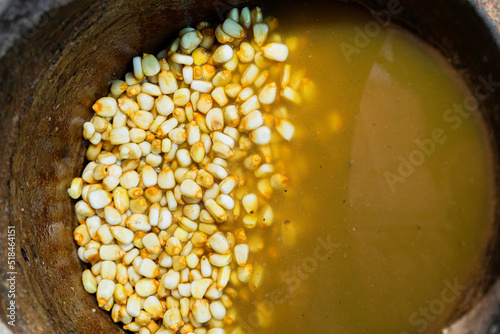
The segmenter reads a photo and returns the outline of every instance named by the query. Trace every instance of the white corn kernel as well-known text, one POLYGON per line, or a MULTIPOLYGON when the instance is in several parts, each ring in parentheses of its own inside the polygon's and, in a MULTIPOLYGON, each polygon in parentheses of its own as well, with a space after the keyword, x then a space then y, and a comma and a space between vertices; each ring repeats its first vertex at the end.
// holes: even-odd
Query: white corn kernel
POLYGON ((154 233, 149 233, 142 238, 142 242, 146 250, 151 254, 158 254, 161 250, 161 245, 159 240, 156 234, 154 233))
MULTIPOLYGON (((188 240, 189 240, 189 233, 194 232, 196 231, 198 227, 198 223, 189 219, 189 218, 185 217, 181 217, 179 222, 181 227, 177 230, 181 230, 185 231, 186 235, 186 236, 183 240, 180 238, 184 242, 188 240)), ((191 246, 189 242, 188 242, 182 252, 182 255, 188 255, 190 251, 190 246, 191 246)))
POLYGON ((211 95, 207 94, 202 94, 199 98, 197 102, 197 107, 198 111, 204 114, 205 114, 210 110, 212 109, 213 103, 213 98, 211 95))
POLYGON ((113 190, 113 202, 115 207, 119 212, 123 213, 127 211, 129 207, 129 197, 125 188, 121 187, 118 187, 113 190))
POLYGON ((191 295, 191 284, 189 283, 182 283, 178 285, 178 289, 179 293, 182 297, 190 297, 191 295))
POLYGON ((222 254, 226 254, 230 252, 230 246, 228 241, 224 235, 220 232, 213 234, 208 240, 208 241, 207 245, 212 248, 212 249, 218 253, 222 254))
POLYGON ((131 250, 123 257, 122 261, 124 265, 130 265, 133 261, 139 254, 140 253, 139 249, 135 248, 131 250))
POLYGON ((212 268, 211 264, 209 260, 206 256, 204 256, 201 258, 200 265, 201 273, 203 277, 210 277, 212 273, 212 268))
POLYGON ((248 258, 249 251, 248 246, 249 245, 243 244, 239 244, 235 246, 234 250, 234 254, 236 263, 240 266, 242 266, 246 265, 248 258))
POLYGON ((189 54, 199 46, 203 39, 203 36, 199 31, 195 30, 188 32, 181 37, 180 41, 180 45, 184 52, 189 54))
POLYGON ((255 53, 255 51, 253 47, 250 43, 246 42, 242 42, 244 43, 241 43, 238 51, 237 52, 238 58, 241 63, 248 63, 252 61, 254 57, 255 53))
POLYGON ((216 284, 217 283, 213 283, 207 290, 204 296, 212 300, 216 300, 220 298, 222 296, 222 292, 217 289, 216 284))
POLYGON ((258 110, 254 110, 248 114, 242 119, 240 124, 241 128, 245 131, 252 131, 258 128, 264 124, 264 119, 262 113, 258 110))
POLYGON ((256 212, 258 207, 258 199, 256 195, 254 194, 246 194, 242 199, 242 205, 246 212, 251 214, 256 212))
POLYGON ((172 147, 172 141, 170 139, 166 138, 165 138, 163 139, 162 140, 161 151, 164 153, 169 153, 172 147))
POLYGON ((88 293, 92 294, 96 293, 97 289, 97 282, 95 277, 89 269, 87 269, 83 271, 82 276, 82 281, 84 288, 88 293))
POLYGON ((264 56, 268 59, 282 62, 286 60, 288 56, 288 49, 286 45, 285 44, 273 42, 273 43, 266 44, 266 45, 262 47, 262 52, 264 56))
POLYGON ((111 192, 112 191, 119 185, 119 178, 113 176, 109 176, 109 175, 105 177, 102 182, 105 191, 111 192))
POLYGON ((220 107, 224 107, 228 102, 228 100, 223 88, 224 87, 218 87, 214 89, 211 94, 214 100, 220 107))
POLYGON ((189 145, 192 145, 197 142, 200 141, 201 135, 199 127, 196 123, 197 122, 190 122, 187 126, 187 141, 189 145))
POLYGON ((153 76, 159 73, 160 71, 160 65, 158 61, 155 56, 148 54, 144 54, 141 63, 142 70, 145 76, 153 76))
POLYGON ((240 111, 242 115, 246 115, 250 113, 250 112, 259 108, 260 106, 259 100, 257 96, 258 95, 254 95, 249 98, 242 104, 240 106, 239 111, 240 111))
POLYGON ((139 94, 138 94, 136 98, 138 103, 141 110, 147 111, 151 111, 154 106, 155 99, 151 96, 147 94, 141 93, 139 94))
POLYGON ((68 190, 68 193, 72 199, 77 199, 81 196, 83 185, 83 179, 78 177, 72 180, 70 187, 68 190))
POLYGON ((169 333, 177 332, 180 327, 184 324, 179 308, 175 307, 170 309, 166 311, 163 317, 163 325, 171 330, 171 332, 169 333))
POLYGON ((122 284, 126 284, 128 281, 128 277, 127 268, 124 264, 120 263, 119 262, 116 266, 117 268, 116 275, 116 279, 118 283, 122 284))
POLYGON ((224 127, 224 118, 222 110, 219 108, 213 108, 208 112, 206 116, 206 121, 205 119, 208 128, 211 132, 218 131, 222 131, 224 127))
POLYGON ((137 273, 147 278, 154 278, 158 276, 159 275, 159 271, 157 266, 155 262, 152 260, 148 258, 144 258, 140 263, 137 269, 137 273))
POLYGON ((260 145, 264 145, 269 143, 271 139, 271 131, 269 127, 265 126, 262 126, 257 129, 253 131, 250 133, 249 137, 255 144, 260 145))
POLYGON ((110 91, 112 95, 116 96, 120 96, 126 90, 128 85, 125 81, 119 80, 112 80, 111 82, 110 91))
POLYGON ((228 176, 228 173, 225 168, 219 165, 213 163, 209 163, 205 168, 205 170, 211 174, 216 178, 221 180, 228 176))
POLYGON ((141 297, 147 297, 156 293, 158 285, 158 283, 155 279, 151 278, 141 278, 135 285, 136 293, 141 297))
POLYGON ((292 138, 294 134, 295 129, 292 123, 286 120, 282 119, 277 119, 276 122, 276 129, 278 132, 285 140, 290 141, 292 138))
POLYGON ((190 86, 192 90, 195 90, 203 93, 207 93, 211 92, 214 87, 213 86, 212 82, 208 81, 198 80, 193 80, 190 86))
POLYGON ((147 187, 151 187, 157 184, 157 183, 158 176, 155 170, 150 166, 149 165, 145 165, 142 170, 141 172, 142 180, 143 184, 147 187))
POLYGON ((176 236, 173 236, 168 239, 166 244, 165 249, 169 255, 177 255, 181 252, 182 248, 181 240, 176 236))
POLYGON ((246 264, 245 266, 241 266, 237 268, 237 273, 239 281, 243 283, 248 283, 252 277, 253 267, 251 264, 246 264))
MULTIPOLYGON (((173 263, 172 257, 168 254, 166 252, 162 252, 159 257, 159 261, 158 263, 161 267, 168 268, 172 267, 173 263)), ((163 280, 162 283, 163 285, 163 280)))
POLYGON ((130 118, 135 125, 140 128, 144 130, 148 130, 151 124, 153 123, 154 119, 153 115, 150 112, 142 110, 138 110, 131 115, 130 118))
POLYGON ((179 149, 176 153, 176 157, 178 162, 181 167, 187 167, 191 165, 192 161, 190 153, 191 152, 186 149, 179 149))
POLYGON ((171 290, 176 289, 180 281, 180 273, 171 269, 170 269, 164 277, 163 283, 165 287, 166 288, 171 290))
POLYGON ((170 118, 162 123, 158 129, 157 134, 157 135, 159 138, 163 138, 167 136, 171 131, 177 127, 178 123, 177 119, 173 118, 170 118))
POLYGON ((232 210, 234 207, 234 199, 230 196, 225 194, 221 194, 216 198, 216 202, 222 207, 227 210, 232 210))
MULTIPOLYGON (((132 115, 135 112, 139 110, 139 105, 132 99, 126 96, 123 96, 118 99, 118 105, 121 111, 122 112, 128 116, 132 115)), ((102 119, 100 122, 99 120, 100 127, 102 130, 102 119)), ((96 131, 98 131, 98 127, 96 125, 96 131)))
POLYGON ((228 216, 226 211, 212 199, 210 199, 205 202, 205 205, 207 209, 214 218, 219 222, 223 222, 227 220, 228 216))
POLYGON ((230 158, 234 155, 234 151, 227 145, 222 142, 218 141, 216 142, 215 142, 212 148, 212 150, 217 156, 218 157, 225 159, 229 159, 230 158))
POLYGON ((113 117, 116 113, 118 111, 118 107, 117 100, 111 97, 102 97, 96 101, 92 107, 92 108, 96 113, 98 115, 102 117, 113 117))
POLYGON ((239 12, 238 8, 232 8, 227 14, 226 16, 236 22, 239 22, 239 12))
POLYGON ((254 40, 257 46, 261 47, 264 43, 266 40, 268 35, 269 29, 268 25, 264 23, 256 23, 253 27, 253 32, 254 40))
POLYGON ((95 128, 93 123, 89 122, 85 122, 83 126, 83 135, 84 139, 89 140, 91 139, 95 132, 95 128))
POLYGON ((101 260, 108 260, 113 261, 121 259, 125 254, 125 252, 117 245, 102 245, 99 250, 99 256, 101 260))
POLYGON ((233 20, 229 18, 228 18, 223 22, 222 27, 223 31, 230 36, 234 38, 244 38, 246 35, 244 28, 238 23, 233 20))
POLYGON ((180 106, 181 107, 185 106, 190 99, 190 94, 191 96, 190 90, 187 88, 182 88, 177 90, 176 90, 173 97, 173 101, 176 106, 180 106))
POLYGON ((138 173, 134 170, 130 170, 123 173, 120 177, 120 184, 123 188, 128 189, 136 187, 139 183, 140 181, 140 177, 138 173))
POLYGON ((155 296, 149 296, 144 302, 144 310, 150 314, 153 319, 157 318, 161 318, 163 315, 163 310, 162 305, 158 298, 155 296))
POLYGON ((210 304, 210 310, 212 315, 214 319, 221 320, 223 320, 226 315, 226 310, 222 302, 218 300, 214 301, 210 304))
POLYGON ((220 192, 227 195, 231 193, 236 185, 237 177, 234 175, 224 178, 220 183, 219 186, 220 192))
POLYGON ((231 261, 232 256, 229 252, 229 254, 223 254, 211 253, 209 257, 209 260, 212 265, 218 267, 223 267, 229 265, 229 264, 231 261))
POLYGON ((108 140, 114 145, 126 144, 126 143, 130 142, 130 135, 128 130, 127 127, 121 127, 119 128, 113 129, 110 131, 108 140))
POLYGON ((190 85, 192 83, 193 77, 193 67, 191 66, 184 66, 182 72, 184 80, 184 82, 188 85, 190 85))
POLYGON ((256 264, 253 269, 253 273, 251 278, 249 282, 249 287, 252 292, 254 292, 261 284, 263 280, 264 272, 264 267, 260 264, 256 264))
POLYGON ((113 296, 113 295, 115 288, 115 283, 111 280, 106 279, 102 279, 99 283, 97 289, 96 296, 98 303, 99 307, 103 307, 113 296))
POLYGON ((226 124, 232 127, 234 127, 238 126, 240 122, 240 118, 237 107, 233 105, 231 105, 224 108, 224 119, 226 124))
POLYGON ((251 12, 251 16, 252 24, 254 24, 254 25, 263 21, 263 15, 260 7, 255 7, 251 12))
POLYGON ((173 111, 175 107, 174 103, 171 98, 167 95, 161 95, 155 100, 155 104, 157 112, 161 115, 166 116, 170 115, 173 111))
POLYGON ((274 169, 273 165, 269 164, 262 164, 256 169, 254 173, 256 177, 260 178, 268 176, 274 172, 274 169))
POLYGON ((243 221, 242 222, 244 227, 251 229, 255 228, 257 226, 258 218, 256 214, 248 214, 243 217, 243 221))
POLYGON ((133 58, 133 73, 135 77, 138 81, 142 81, 143 77, 144 79, 144 74, 142 68, 142 61, 141 57, 138 56, 133 58))
POLYGON ((102 209, 110 203, 112 199, 112 197, 110 193, 106 191, 101 189, 97 189, 89 193, 88 196, 89 203, 93 209, 102 209))
POLYGON ((141 308, 141 299, 136 292, 128 298, 126 307, 126 311, 130 316, 135 317, 139 316, 141 308))
POLYGON ((102 261, 100 271, 100 275, 102 279, 109 280, 113 281, 115 279, 116 275, 116 263, 112 261, 102 261))
POLYGON ((269 179, 265 178, 261 179, 260 179, 257 184, 257 188, 259 192, 264 198, 269 199, 271 198, 273 191, 273 189, 270 183, 269 179))
POLYGON ((179 64, 188 65, 192 65, 193 63, 193 58, 192 56, 179 53, 175 53, 171 55, 171 59, 175 62, 179 64))
POLYGON ((168 168, 161 171, 158 176, 158 186, 163 189, 172 189, 175 187, 176 183, 174 176, 173 170, 169 168, 168 168))
POLYGON ((199 259, 197 255, 193 253, 190 253, 186 258, 186 262, 189 268, 194 269, 198 266, 199 262, 199 259))
POLYGON ((265 105, 269 105, 273 103, 276 99, 277 93, 277 86, 275 82, 271 82, 263 87, 260 92, 258 98, 261 104, 265 105))
POLYGON ((231 71, 227 70, 224 70, 217 73, 212 80, 212 84, 213 83, 215 87, 222 87, 222 88, 230 83, 233 77, 233 75, 231 71))
POLYGON ((136 213, 127 218, 125 224, 128 228, 135 232, 140 231, 147 232, 151 230, 151 226, 148 221, 148 217, 144 214, 136 213))
POLYGON ((195 300, 191 307, 191 310, 196 321, 201 324, 208 322, 212 317, 211 313, 210 312, 208 300, 205 299, 195 300))
POLYGON ((226 287, 229 282, 231 273, 231 271, 230 267, 226 265, 218 270, 217 279, 216 285, 218 290, 221 291, 226 287))
POLYGON ((183 318, 184 317, 188 317, 190 310, 189 305, 190 307, 190 302, 189 298, 185 297, 180 300, 180 312, 183 318))
POLYGON ((247 29, 249 29, 250 28, 252 23, 251 20, 251 13, 248 7, 245 7, 241 9, 240 17, 240 21, 241 25, 247 29))
POLYGON ((114 238, 119 242, 125 244, 131 243, 133 241, 134 237, 134 232, 127 228, 120 226, 113 226, 109 228, 114 238))
POLYGON ((302 100, 302 99, 299 93, 292 89, 291 87, 287 86, 286 86, 280 93, 282 97, 289 101, 297 104, 301 104, 302 100))
POLYGON ((201 188, 196 182, 189 179, 183 181, 180 188, 182 195, 195 199, 201 199, 203 195, 203 192, 201 188))
POLYGON ((175 92, 178 88, 178 85, 177 80, 173 73, 173 72, 166 70, 162 70, 159 74, 158 79, 158 83, 162 93, 165 94, 171 94, 175 92))
POLYGON ((222 44, 234 42, 234 38, 230 36, 226 33, 224 31, 222 28, 222 24, 221 24, 217 26, 215 30, 215 36, 218 42, 222 44))
POLYGON ((250 85, 254 82, 257 77, 259 73, 259 69, 256 65, 252 64, 250 64, 245 70, 242 75, 241 78, 240 82, 243 88, 250 85))
POLYGON ((214 53, 212 57, 215 62, 221 64, 228 62, 233 56, 234 52, 232 47, 231 46, 226 44, 227 45, 222 45, 217 48, 214 53))

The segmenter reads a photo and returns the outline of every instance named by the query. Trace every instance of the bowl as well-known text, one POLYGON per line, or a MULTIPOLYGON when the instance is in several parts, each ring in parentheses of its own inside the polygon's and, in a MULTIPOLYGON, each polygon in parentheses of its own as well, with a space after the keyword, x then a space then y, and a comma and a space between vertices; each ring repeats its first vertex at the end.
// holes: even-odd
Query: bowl
MULTIPOLYGON (((106 94, 109 80, 123 76, 132 57, 147 51, 158 50, 170 40, 179 29, 207 18, 221 17, 230 7, 257 4, 265 6, 266 2, 227 0, 202 1, 188 0, 164 1, 141 0, 117 1, 30 0, 25 2, 4 2, 0 7, 0 32, 3 36, 0 48, 0 100, 3 104, 0 113, 0 227, 0 257, 5 261, 0 270, 0 289, 1 321, 5 324, 12 320, 10 291, 15 290, 15 327, 7 326, 13 333, 124 333, 120 326, 112 322, 109 314, 98 308, 94 296, 87 294, 81 284, 81 273, 85 266, 78 258, 72 232, 77 224, 73 211, 73 204, 66 191, 72 179, 81 172, 86 147, 81 137, 82 124, 92 116, 91 107, 97 98, 106 94)), ((500 34, 486 13, 487 3, 481 5, 472 0, 455 2, 423 0, 357 0, 348 2, 368 9, 404 27, 439 50, 459 72, 470 87, 489 81, 492 92, 488 97, 481 100, 481 115, 486 122, 488 135, 495 153, 495 186, 499 195, 500 139, 500 95, 497 91, 500 79, 500 34), (403 10, 392 11, 398 3, 403 10)), ((494 234, 484 263, 481 283, 466 297, 452 319, 456 321, 448 333, 490 333, 489 328, 498 324, 500 249, 494 234)), ((496 205, 496 232, 500 221, 500 208, 496 205)), ((286 5, 285 1, 273 1, 273 5, 286 5)), ((319 9, 322 3, 313 1, 319 9)), ((299 4, 307 7, 311 2, 299 4)))

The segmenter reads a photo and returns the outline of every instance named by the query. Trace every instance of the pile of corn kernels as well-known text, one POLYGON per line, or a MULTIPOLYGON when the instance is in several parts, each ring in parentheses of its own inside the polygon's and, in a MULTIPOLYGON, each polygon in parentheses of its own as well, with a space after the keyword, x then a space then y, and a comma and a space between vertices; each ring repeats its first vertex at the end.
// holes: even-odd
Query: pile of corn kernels
POLYGON ((288 119, 287 104, 299 104, 312 85, 300 70, 292 74, 290 65, 286 63, 290 45, 275 31, 279 22, 273 17, 264 18, 260 8, 232 9, 223 23, 213 26, 206 22, 182 30, 170 46, 156 56, 149 54, 133 58, 133 72, 126 73, 125 80, 112 80, 109 95, 98 99, 92 107, 96 114, 83 127, 83 137, 91 143, 86 153, 88 162, 80 177, 74 178, 68 191, 72 199, 79 199, 74 207, 80 225, 73 230, 80 260, 91 265, 82 275, 83 286, 88 293, 95 294, 99 308, 110 311, 113 320, 124 324, 123 329, 143 334, 190 333, 241 333, 233 301, 238 295, 237 287, 246 283, 252 292, 261 284, 265 268, 251 263, 254 246, 248 244, 247 232, 255 228, 269 228, 275 216, 269 201, 274 192, 287 187, 284 165, 273 158, 294 135, 294 127, 288 119))

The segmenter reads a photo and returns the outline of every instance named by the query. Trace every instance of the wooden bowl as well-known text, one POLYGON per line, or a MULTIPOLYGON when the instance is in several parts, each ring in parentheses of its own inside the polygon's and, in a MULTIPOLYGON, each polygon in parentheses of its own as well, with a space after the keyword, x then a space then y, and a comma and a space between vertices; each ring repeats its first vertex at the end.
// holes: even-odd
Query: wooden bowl
MULTIPOLYGON (((7 324, 8 288, 7 279, 15 272, 16 327, 8 327, 17 333, 124 333, 119 325, 113 323, 108 313, 98 309, 94 296, 86 293, 81 284, 81 273, 84 266, 77 257, 72 231, 77 224, 73 210, 74 203, 65 192, 71 180, 81 172, 85 147, 81 134, 82 124, 91 117, 91 106, 97 98, 107 93, 109 80, 122 77, 133 56, 165 47, 179 29, 207 18, 220 16, 231 7, 241 5, 242 1, 203 1, 185 0, 165 1, 139 0, 91 1, 53 0, 45 2, 30 0, 22 3, 12 1, 0 14, 0 33, 14 39, 4 38, 0 49, 0 100, 2 104, 0 111, 0 257, 3 263, 0 269, 0 319, 7 324), (8 226, 14 226, 16 263, 13 268, 6 267, 9 249, 6 245, 8 226)), ((392 18, 442 51, 462 73, 468 84, 473 88, 481 78, 491 77, 500 81, 500 63, 499 34, 487 21, 474 0, 456 2, 452 5, 443 0, 400 0, 404 10, 392 18)), ((475 305, 498 277, 499 246, 493 241, 484 262, 483 279, 457 313, 456 318, 475 305)), ((496 152, 496 188, 499 189, 498 173, 500 145, 500 94, 496 92, 482 103, 483 116, 489 126, 489 135, 496 152)), ((356 4, 379 10, 396 0, 358 0, 356 4)), ((461 329, 481 334, 474 319, 461 325, 461 329)), ((486 307, 485 320, 496 312, 496 307, 486 307)), ((497 205, 497 223, 500 222, 500 212, 497 205)))

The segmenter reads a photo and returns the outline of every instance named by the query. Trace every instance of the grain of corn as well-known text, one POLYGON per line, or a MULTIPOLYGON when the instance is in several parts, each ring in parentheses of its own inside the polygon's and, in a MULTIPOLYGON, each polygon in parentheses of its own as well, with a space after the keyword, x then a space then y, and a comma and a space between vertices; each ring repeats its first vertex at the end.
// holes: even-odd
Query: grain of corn
POLYGON ((92 143, 85 154, 89 162, 79 177, 74 178, 68 190, 69 196, 76 200, 75 211, 80 225, 73 231, 80 259, 93 266, 82 273, 82 283, 87 293, 95 293, 99 308, 111 311, 112 321, 124 323, 124 329, 140 333, 198 333, 219 334, 238 320, 232 299, 238 298, 238 288, 247 289, 240 292, 242 300, 261 285, 264 269, 262 265, 252 263, 254 253, 264 249, 263 239, 249 230, 271 225, 275 219, 269 200, 275 192, 288 187, 288 180, 275 160, 281 147, 293 138, 295 130, 284 105, 301 103, 312 95, 313 85, 302 70, 293 71, 287 61, 291 36, 285 44, 276 32, 277 19, 263 16, 261 8, 245 9, 233 8, 222 23, 212 26, 206 21, 181 30, 171 45, 156 56, 147 53, 132 59, 133 70, 125 75, 124 80, 111 80, 109 96, 98 99, 93 105, 94 117, 83 125, 83 137, 92 143))

